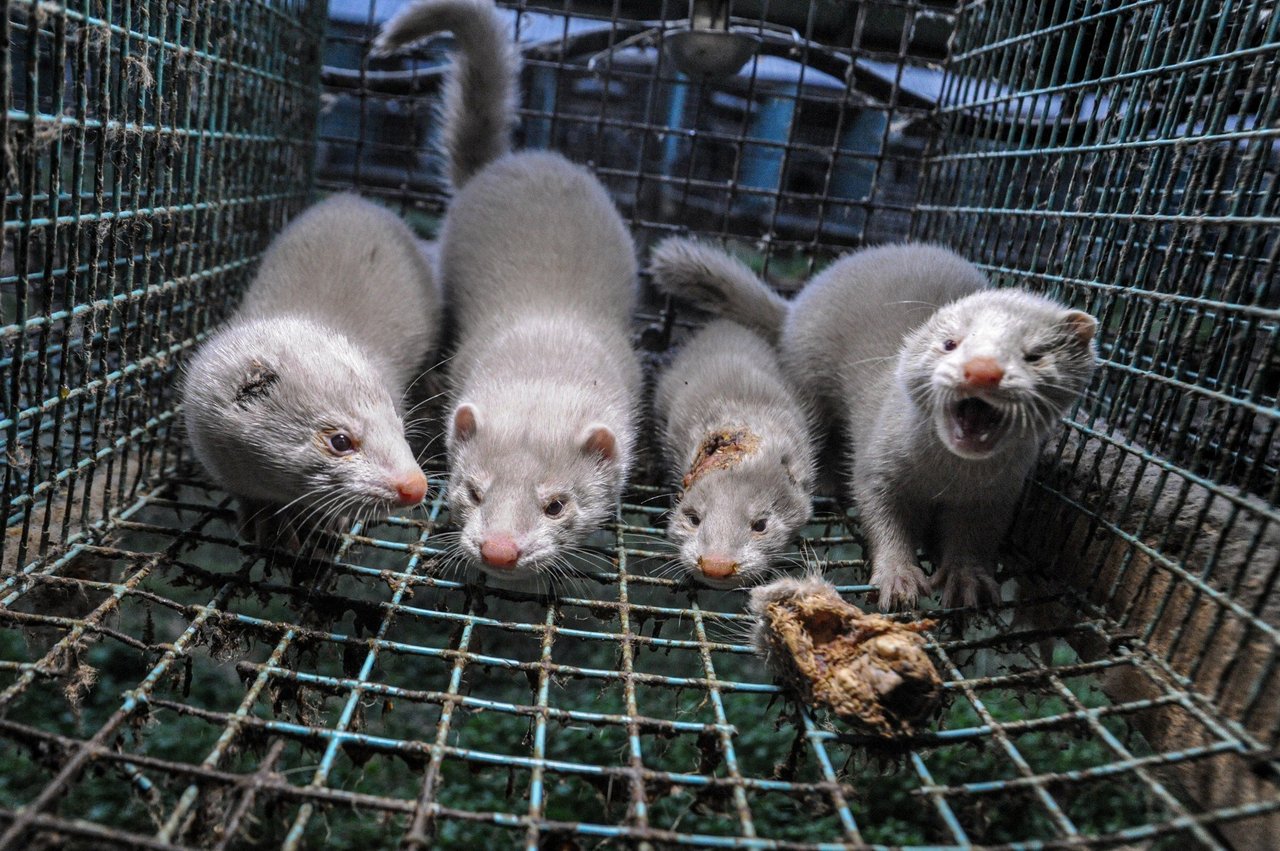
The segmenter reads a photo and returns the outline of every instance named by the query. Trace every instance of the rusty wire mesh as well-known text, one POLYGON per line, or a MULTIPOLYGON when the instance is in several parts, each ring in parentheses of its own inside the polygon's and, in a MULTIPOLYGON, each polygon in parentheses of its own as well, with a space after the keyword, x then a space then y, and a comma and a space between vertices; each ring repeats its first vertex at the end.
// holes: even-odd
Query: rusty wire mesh
MULTIPOLYGON (((687 3, 521 5, 511 19, 527 51, 523 144, 555 146, 598 170, 642 242, 673 231, 724 239, 787 289, 839 250, 913 234, 956 245, 1003 283, 1024 283, 1095 311, 1104 322, 1103 371, 1036 474, 1012 537, 1005 603, 991 614, 929 610, 941 623, 928 637, 950 701, 937 725, 890 751, 784 699, 745 645, 741 594, 697 591, 662 575, 664 483, 643 471, 576 579, 545 595, 499 589, 447 566, 441 494, 421 513, 348 530, 333 564, 263 552, 236 539, 232 504, 185 461, 175 429, 175 362, 227 313, 273 231, 318 188, 354 187, 399 209, 428 234, 446 202, 429 139, 442 50, 370 65, 366 45, 395 2, 315 2, 84 2, 62 5, 12 2, 6 8, 3 324, 6 530, 0 614, 0 847, 863 847, 1254 847, 1276 824, 1276 476, 1277 26, 1274 3, 1115 1, 1050 3, 734 3, 735 15, 793 26, 801 37, 764 38, 768 56, 728 82, 696 82, 655 61, 687 3)), ((856 603, 870 605, 856 512, 821 499, 802 551, 856 603)), ((687 318, 655 302, 638 321, 654 360, 687 318)))

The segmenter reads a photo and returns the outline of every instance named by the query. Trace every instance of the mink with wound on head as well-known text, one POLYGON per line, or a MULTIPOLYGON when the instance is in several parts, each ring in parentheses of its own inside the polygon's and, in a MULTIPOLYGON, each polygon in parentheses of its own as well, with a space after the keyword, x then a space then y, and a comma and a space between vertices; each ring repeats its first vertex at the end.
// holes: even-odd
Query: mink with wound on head
POLYGON ((417 505, 425 496, 428 484, 405 438, 401 401, 437 344, 442 298, 430 263, 410 229, 395 214, 352 195, 337 195, 306 209, 271 242, 237 313, 199 349, 186 369, 183 390, 186 432, 195 457, 219 486, 239 498, 241 534, 262 544, 291 544, 294 537, 347 516, 378 516, 398 506, 417 505))
POLYGON ((668 280, 697 280, 692 296, 700 306, 776 336, 785 371, 824 417, 844 424, 853 464, 851 488, 871 552, 872 582, 879 587, 882 608, 909 607, 931 586, 917 562, 917 549, 924 548, 938 566, 932 585, 942 589, 943 605, 976 605, 999 597, 992 571, 1023 483, 1034 464, 1040 444, 1087 385, 1095 366, 1095 318, 1021 289, 992 289, 980 271, 950 250, 927 244, 890 245, 856 251, 831 264, 788 303, 745 267, 715 249, 685 240, 670 240, 661 247, 684 271, 668 280))
POLYGON ((508 153, 519 64, 501 19, 488 0, 427 0, 410 5, 385 26, 375 47, 383 53, 440 31, 452 31, 460 50, 445 82, 443 136, 455 191, 439 240, 439 267, 456 323, 458 344, 451 363, 451 411, 446 428, 451 515, 461 528, 460 547, 485 571, 506 578, 553 572, 563 567, 565 554, 610 517, 631 466, 641 373, 630 343, 630 322, 637 295, 637 273, 632 240, 605 189, 590 172, 549 151, 508 153))
MULTIPOLYGON (((667 525, 667 534, 679 547, 679 560, 688 573, 711 587, 727 587, 761 580, 810 516, 814 476, 814 452, 803 407, 789 388, 772 347, 756 333, 736 323, 722 319, 709 324, 686 343, 658 380, 654 410, 663 429, 665 454, 681 490, 667 525)), ((655 278, 664 274, 659 255, 651 268, 655 278)))

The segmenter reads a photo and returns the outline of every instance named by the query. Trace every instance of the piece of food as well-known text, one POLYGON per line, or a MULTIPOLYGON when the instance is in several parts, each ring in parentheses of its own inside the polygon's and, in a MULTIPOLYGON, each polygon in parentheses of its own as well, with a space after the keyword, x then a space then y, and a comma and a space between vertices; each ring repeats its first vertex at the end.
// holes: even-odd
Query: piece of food
POLYGON ((867 614, 842 599, 832 585, 818 577, 780 579, 752 590, 749 607, 757 619, 754 635, 756 646, 776 678, 808 704, 828 708, 846 722, 886 738, 909 734, 936 710, 943 692, 941 680, 924 648, 925 640, 919 633, 934 626, 932 621, 898 622, 877 614, 867 614))

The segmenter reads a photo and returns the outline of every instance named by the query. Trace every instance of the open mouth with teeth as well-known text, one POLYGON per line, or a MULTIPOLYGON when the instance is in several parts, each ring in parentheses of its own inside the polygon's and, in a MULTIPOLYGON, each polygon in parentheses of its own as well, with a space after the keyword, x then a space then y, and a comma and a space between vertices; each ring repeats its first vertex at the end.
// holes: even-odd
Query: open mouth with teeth
POLYGON ((967 457, 980 457, 993 453, 1009 429, 1009 420, 1004 413, 991 404, 977 397, 969 397, 949 404, 945 411, 945 439, 950 448, 959 455, 967 457))

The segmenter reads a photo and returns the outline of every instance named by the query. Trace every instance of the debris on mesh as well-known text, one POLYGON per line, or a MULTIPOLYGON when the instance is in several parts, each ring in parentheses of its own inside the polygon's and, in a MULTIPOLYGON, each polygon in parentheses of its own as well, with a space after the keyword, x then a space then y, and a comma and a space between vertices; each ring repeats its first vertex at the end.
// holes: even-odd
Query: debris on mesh
POLYGON ((701 443, 687 472, 682 481, 682 486, 686 491, 698 479, 712 471, 729 469, 736 466, 758 450, 761 438, 746 428, 713 431, 701 443))
POLYGON ((776 678, 810 705, 825 707, 847 723, 886 739, 910 734, 936 711, 942 695, 942 682, 924 648, 925 640, 919 633, 934 626, 933 621, 898 622, 877 614, 867 614, 843 600, 831 584, 816 576, 803 579, 783 578, 752 590, 749 607, 757 620, 754 632, 755 646, 776 678))

